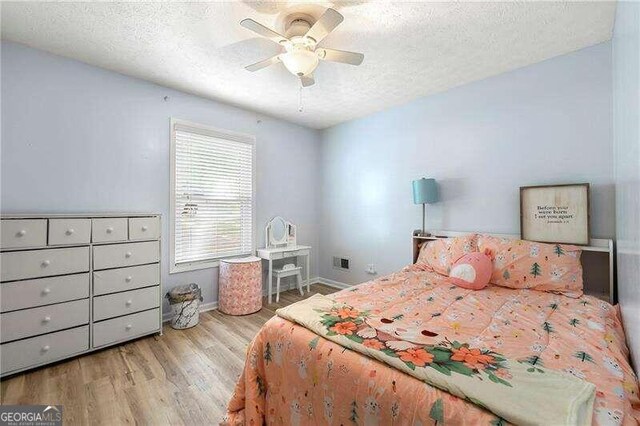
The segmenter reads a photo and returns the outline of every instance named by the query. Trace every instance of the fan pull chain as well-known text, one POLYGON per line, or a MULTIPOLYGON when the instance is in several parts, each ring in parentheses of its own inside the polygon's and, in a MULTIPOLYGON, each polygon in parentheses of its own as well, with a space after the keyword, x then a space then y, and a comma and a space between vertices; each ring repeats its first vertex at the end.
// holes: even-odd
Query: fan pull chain
POLYGON ((301 114, 304 110, 303 103, 303 86, 301 85, 299 89, 299 101, 298 110, 301 114))

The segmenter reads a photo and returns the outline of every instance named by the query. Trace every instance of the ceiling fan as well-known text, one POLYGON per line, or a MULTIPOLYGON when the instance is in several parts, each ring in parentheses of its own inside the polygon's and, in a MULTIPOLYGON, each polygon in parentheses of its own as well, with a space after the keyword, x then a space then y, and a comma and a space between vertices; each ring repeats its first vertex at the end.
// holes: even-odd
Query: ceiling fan
POLYGON ((300 78, 303 88, 315 84, 313 73, 319 64, 320 60, 343 63, 353 65, 360 65, 364 58, 364 54, 319 47, 318 44, 343 21, 344 17, 334 9, 328 8, 315 23, 311 24, 314 19, 307 15, 294 16, 290 21, 286 29, 286 37, 274 31, 251 19, 244 19, 239 23, 244 27, 284 47, 284 52, 270 58, 245 67, 249 71, 253 72, 280 62, 293 74, 300 78))

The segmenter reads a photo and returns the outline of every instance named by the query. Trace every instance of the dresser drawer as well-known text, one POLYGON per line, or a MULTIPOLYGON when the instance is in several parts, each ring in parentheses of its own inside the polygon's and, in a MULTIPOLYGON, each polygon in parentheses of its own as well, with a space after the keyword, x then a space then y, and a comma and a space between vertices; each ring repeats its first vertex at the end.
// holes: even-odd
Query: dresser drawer
POLYGON ((91 236, 91 219, 50 219, 49 222, 48 245, 90 244, 91 236))
POLYGON ((131 266, 149 263, 159 262, 159 241, 152 241, 146 242, 97 246, 94 247, 94 269, 98 270, 111 268, 131 266))
POLYGON ((129 290, 144 287, 160 285, 160 269, 159 264, 147 265, 99 271, 94 272, 94 295, 99 295, 129 290))
POLYGON ((92 242, 96 243, 107 242, 126 241, 128 237, 128 227, 127 218, 98 218, 96 219, 92 219, 92 242))
POLYGON ((80 300, 35 308, 0 314, 0 338, 2 343, 10 341, 42 334, 48 333, 89 323, 89 299, 80 300))
POLYGON ((155 287, 146 288, 108 295, 94 297, 93 315, 94 321, 98 321, 114 317, 159 307, 159 286, 155 287))
POLYGON ((0 349, 1 373, 3 374, 16 370, 49 362, 82 352, 88 350, 89 338, 89 326, 85 326, 76 328, 18 341, 1 345, 0 349))
POLYGON ((23 220, 11 219, 5 219, 0 221, 0 231, 1 237, 0 244, 0 248, 4 249, 23 248, 46 246, 47 242, 47 219, 27 219, 23 220))
POLYGON ((89 273, 81 274, 12 282, 8 283, 4 283, 0 285, 0 297, 1 307, 0 311, 4 312, 62 302, 89 297, 89 285, 90 277, 89 273))
POLYGON ((160 319, 159 308, 150 310, 95 323, 93 327, 93 346, 98 347, 125 340, 151 333, 160 329, 160 319))
POLYGON ((141 218, 129 218, 129 239, 132 240, 155 239, 159 238, 160 232, 160 222, 158 217, 143 217, 141 218))
POLYGON ((7 281, 84 272, 89 270, 89 247, 77 247, 73 248, 66 248, 11 252, 0 253, 0 260, 2 267, 0 271, 0 280, 7 281))

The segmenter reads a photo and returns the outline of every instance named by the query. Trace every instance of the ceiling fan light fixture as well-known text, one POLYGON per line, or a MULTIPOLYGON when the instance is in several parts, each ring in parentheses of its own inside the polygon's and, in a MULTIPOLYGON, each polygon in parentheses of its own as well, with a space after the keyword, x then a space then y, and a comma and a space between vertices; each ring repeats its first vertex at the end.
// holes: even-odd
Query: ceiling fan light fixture
POLYGON ((334 9, 329 8, 315 21, 312 16, 304 13, 293 13, 286 16, 285 31, 285 36, 249 18, 241 20, 240 25, 253 32, 280 45, 282 53, 276 55, 245 67, 248 71, 255 72, 281 61, 288 71, 299 78, 302 87, 308 87, 316 84, 313 73, 319 64, 320 60, 348 64, 357 66, 361 64, 364 58, 364 54, 326 48, 317 48, 317 45, 343 21, 344 17, 334 9))
POLYGON ((316 53, 306 49, 292 49, 292 50, 281 55, 281 60, 287 69, 293 74, 297 76, 309 75, 316 69, 319 63, 319 59, 316 53))

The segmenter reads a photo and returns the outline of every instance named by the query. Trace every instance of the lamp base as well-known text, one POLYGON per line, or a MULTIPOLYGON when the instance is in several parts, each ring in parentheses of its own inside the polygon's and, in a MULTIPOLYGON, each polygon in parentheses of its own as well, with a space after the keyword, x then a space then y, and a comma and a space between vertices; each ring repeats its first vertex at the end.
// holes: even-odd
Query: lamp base
POLYGON ((422 237, 431 237, 432 235, 431 233, 427 231, 423 231, 419 229, 413 231, 413 236, 422 237))

